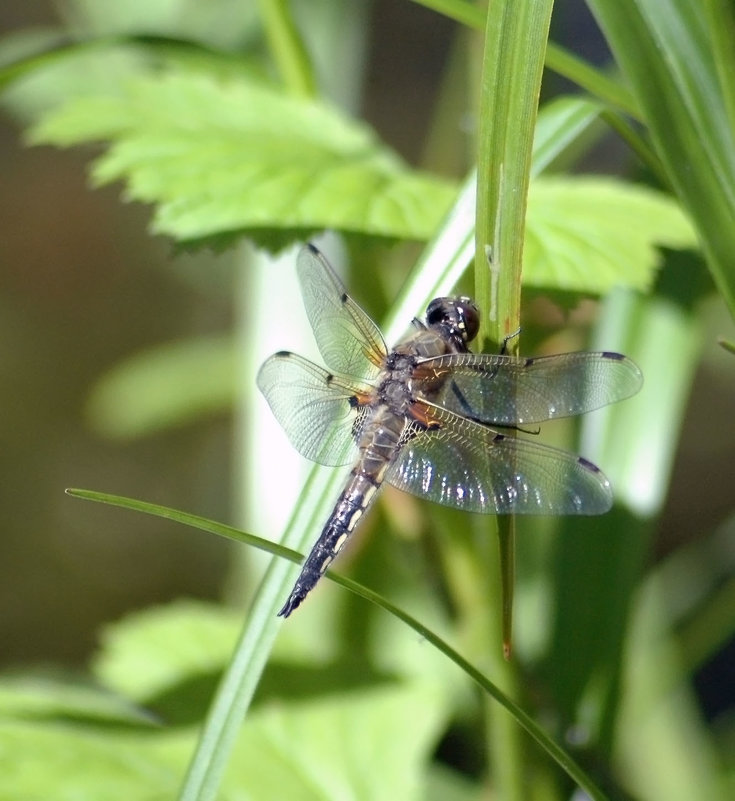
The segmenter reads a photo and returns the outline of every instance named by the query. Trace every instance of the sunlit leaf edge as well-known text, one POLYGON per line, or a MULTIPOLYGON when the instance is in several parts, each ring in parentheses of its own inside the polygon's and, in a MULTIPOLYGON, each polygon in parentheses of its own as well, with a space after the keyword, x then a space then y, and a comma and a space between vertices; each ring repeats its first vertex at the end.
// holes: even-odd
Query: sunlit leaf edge
POLYGON ((92 176, 98 184, 124 179, 128 199, 155 204, 152 230, 186 241, 195 241, 245 229, 338 229, 386 237, 428 239, 453 199, 456 188, 453 182, 409 168, 397 155, 382 145, 368 125, 348 118, 326 104, 290 97, 263 83, 247 78, 220 80, 189 72, 170 72, 163 76, 148 77, 126 82, 118 94, 73 99, 50 113, 29 131, 29 142, 64 146, 103 141, 107 150, 93 163, 92 176))

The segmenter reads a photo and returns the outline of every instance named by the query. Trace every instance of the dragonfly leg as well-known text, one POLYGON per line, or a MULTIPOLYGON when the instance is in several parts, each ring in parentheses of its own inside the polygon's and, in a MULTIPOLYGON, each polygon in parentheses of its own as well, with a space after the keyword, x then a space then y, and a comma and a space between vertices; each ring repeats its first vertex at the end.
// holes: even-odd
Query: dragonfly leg
POLYGON ((504 337, 503 342, 500 349, 500 355, 506 355, 508 351, 507 345, 509 341, 519 336, 522 330, 520 325, 515 331, 504 337))

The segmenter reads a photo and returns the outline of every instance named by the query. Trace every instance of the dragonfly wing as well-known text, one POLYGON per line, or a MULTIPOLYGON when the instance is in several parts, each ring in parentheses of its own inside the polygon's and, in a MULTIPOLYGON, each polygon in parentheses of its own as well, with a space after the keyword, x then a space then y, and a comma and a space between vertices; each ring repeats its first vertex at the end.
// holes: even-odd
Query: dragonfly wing
POLYGON ((387 349, 379 328, 360 306, 348 295, 342 283, 319 250, 308 243, 300 252, 297 258, 297 271, 300 281, 304 305, 320 352, 326 364, 334 371, 367 379, 375 378, 387 355, 387 349))
POLYGON ((443 380, 438 391, 430 396, 429 400, 461 415, 483 423, 508 426, 532 423, 584 413, 631 396, 642 386, 642 374, 635 363, 623 355, 611 352, 576 352, 533 358, 517 358, 505 355, 473 354, 469 353, 451 354, 423 361, 419 369, 443 380))
POLYGON ((429 427, 416 423, 413 435, 402 448, 396 461, 389 467, 385 480, 397 488, 448 506, 476 513, 552 514, 600 514, 609 510, 613 502, 609 482, 597 467, 581 457, 528 440, 506 435, 441 408, 419 405, 417 419, 430 420, 429 427))
POLYGON ((288 352, 280 352, 267 359, 258 372, 257 384, 292 444, 301 455, 322 465, 344 465, 355 459, 356 450, 354 432, 359 430, 364 409, 357 403, 357 396, 364 396, 370 389, 357 386, 347 378, 334 375, 298 355, 288 352))

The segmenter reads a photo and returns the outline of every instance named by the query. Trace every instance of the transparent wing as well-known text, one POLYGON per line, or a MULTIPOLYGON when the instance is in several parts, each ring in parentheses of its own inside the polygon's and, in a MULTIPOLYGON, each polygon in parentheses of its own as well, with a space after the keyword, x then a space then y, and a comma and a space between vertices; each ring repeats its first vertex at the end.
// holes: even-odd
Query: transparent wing
POLYGON ((297 258, 297 272, 299 277, 304 305, 321 355, 329 368, 340 373, 366 379, 374 378, 387 355, 387 349, 379 328, 366 313, 347 293, 343 285, 319 250, 308 243, 300 252, 297 258))
POLYGON ((515 358, 510 356, 466 353, 452 354, 423 361, 418 369, 422 375, 426 370, 428 377, 444 379, 439 389, 429 396, 429 400, 459 414, 484 423, 510 426, 581 414, 626 398, 636 393, 642 385, 642 375, 635 362, 620 354, 609 352, 576 352, 535 358, 515 358))
POLYGON ((612 497, 609 482, 597 467, 581 457, 527 440, 508 436, 445 410, 419 404, 417 418, 431 421, 434 428, 414 427, 415 436, 404 445, 395 463, 388 468, 385 480, 397 488, 445 505, 471 512, 562 515, 575 514, 601 514, 611 509, 612 497))
POLYGON ((336 376, 298 355, 288 352, 280 352, 268 358, 260 369, 257 378, 258 386, 295 449, 306 458, 324 465, 344 465, 355 459, 356 451, 353 433, 359 431, 363 410, 356 402, 356 396, 365 394, 368 389, 354 384, 344 377, 336 376))

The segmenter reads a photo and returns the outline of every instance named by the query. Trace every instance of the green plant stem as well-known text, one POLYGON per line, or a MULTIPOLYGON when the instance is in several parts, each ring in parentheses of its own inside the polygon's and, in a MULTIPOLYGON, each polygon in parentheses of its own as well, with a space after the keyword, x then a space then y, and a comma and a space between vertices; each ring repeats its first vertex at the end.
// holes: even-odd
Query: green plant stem
POLYGON ((476 220, 475 297, 486 313, 483 334, 499 344, 520 326, 520 288, 523 241, 534 132, 552 4, 550 0, 542 3, 525 0, 521 2, 492 3, 489 7, 484 49, 479 110, 478 179, 476 220))
POLYGON ((273 60, 286 87, 291 93, 305 97, 314 97, 316 93, 316 84, 311 64, 290 12, 289 0, 259 0, 262 22, 273 60))
POLYGON ((603 31, 620 68, 634 92, 655 149, 680 200, 696 225, 711 274, 724 301, 735 318, 735 272, 732 260, 735 244, 735 144, 732 127, 732 88, 723 89, 720 77, 731 69, 726 63, 719 62, 718 38, 713 42, 706 22, 719 18, 725 27, 731 24, 732 14, 715 15, 718 7, 710 5, 710 19, 702 11, 701 5, 685 0, 589 0, 588 4, 603 31))
POLYGON ((545 64, 548 69, 560 76, 570 80, 599 100, 610 106, 639 120, 640 114, 635 99, 628 89, 618 80, 614 80, 602 71, 588 64, 582 59, 555 43, 549 42, 547 46, 545 64))
MULTIPOLYGON (((499 344, 519 328, 522 256, 528 188, 530 181, 533 141, 543 67, 553 2, 529 0, 490 3, 488 7, 480 87, 476 224, 475 276, 476 298, 486 313, 480 333, 499 344)), ((507 801, 525 798, 524 763, 518 729, 506 715, 488 708, 490 746, 488 754, 497 795, 507 801)), ((502 598, 502 638, 505 657, 510 656, 514 575, 514 519, 510 516, 497 519, 499 539, 502 598)), ((507 687, 514 690, 513 671, 504 670, 507 687)))
POLYGON ((638 157, 642 163, 653 173, 660 182, 662 186, 671 189, 670 181, 660 160, 648 141, 630 122, 627 118, 616 112, 606 109, 601 112, 600 116, 620 137, 638 157))
POLYGON ((735 131, 735 50, 732 45, 735 40, 735 7, 730 0, 703 0, 702 3, 707 19, 719 81, 731 130, 735 131))

